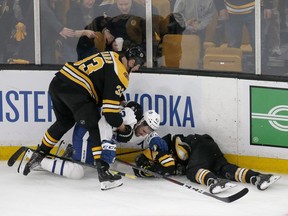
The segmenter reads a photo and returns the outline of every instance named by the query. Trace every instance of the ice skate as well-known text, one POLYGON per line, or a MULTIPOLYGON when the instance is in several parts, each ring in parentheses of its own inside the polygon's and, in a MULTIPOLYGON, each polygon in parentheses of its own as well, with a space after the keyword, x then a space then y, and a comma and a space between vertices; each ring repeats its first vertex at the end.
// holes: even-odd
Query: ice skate
POLYGON ((280 179, 281 176, 276 176, 269 174, 258 174, 260 175, 256 176, 256 180, 254 184, 256 186, 258 190, 266 190, 270 185, 274 183, 279 179, 280 179))
POLYGON ((19 164, 18 171, 19 173, 23 173, 23 175, 27 176, 30 172, 33 169, 37 169, 35 168, 40 167, 40 164, 43 159, 45 156, 46 155, 39 153, 41 152, 35 151, 33 154, 33 151, 29 149, 28 149, 23 157, 23 158, 20 165, 19 164))
POLYGON ((62 157, 67 158, 72 158, 74 149, 73 148, 72 144, 68 144, 65 150, 64 151, 63 155, 62 156, 62 157))
POLYGON ((106 190, 121 186, 123 184, 121 180, 121 176, 117 175, 113 175, 109 170, 109 165, 106 163, 101 161, 96 163, 97 167, 99 182, 100 180, 101 190, 106 190))
POLYGON ((18 173, 24 174, 23 173, 24 169, 27 163, 28 163, 32 156, 33 152, 33 150, 32 152, 29 148, 28 150, 26 150, 22 158, 18 167, 18 171, 17 169, 18 173))
POLYGON ((211 194, 215 194, 220 193, 229 189, 237 186, 237 185, 230 182, 229 180, 223 179, 217 178, 219 179, 214 179, 210 178, 212 179, 208 179, 208 187, 209 191, 211 194))

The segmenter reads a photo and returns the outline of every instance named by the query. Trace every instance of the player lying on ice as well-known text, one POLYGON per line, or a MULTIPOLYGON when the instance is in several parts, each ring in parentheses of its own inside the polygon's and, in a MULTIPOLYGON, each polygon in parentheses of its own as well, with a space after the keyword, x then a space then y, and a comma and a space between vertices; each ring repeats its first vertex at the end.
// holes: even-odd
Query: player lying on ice
MULTIPOLYGON (((265 190, 272 184, 277 181, 280 177, 269 174, 263 174, 250 169, 242 168, 228 162, 219 148, 216 142, 208 135, 191 134, 187 136, 179 135, 174 135, 168 134, 162 138, 158 137, 157 143, 161 143, 161 149, 159 149, 157 145, 151 146, 145 150, 141 154, 136 157, 135 162, 138 167, 141 167, 163 175, 186 175, 190 181, 207 186, 211 194, 219 193, 232 187, 237 186, 229 181, 235 181, 245 183, 250 183, 255 186, 260 190, 265 190), (175 166, 173 170, 171 167, 173 162, 170 160, 171 166, 165 166, 162 159, 165 155, 167 161, 167 155, 169 155, 171 159, 174 159, 175 166), (163 148, 166 144, 167 148, 163 148)), ((135 169, 134 170, 135 175, 139 177, 152 177, 148 174, 135 169)))
MULTIPOLYGON (((130 125, 133 129, 133 133, 128 137, 119 136, 115 130, 106 122, 103 116, 98 123, 102 141, 102 145, 101 159, 108 164, 110 164, 114 162, 116 155, 116 144, 123 143, 128 143, 148 145, 147 142, 154 131, 157 130, 160 124, 160 115, 153 110, 146 111, 143 116, 142 106, 134 102, 128 102, 126 106, 121 111, 122 118, 125 125, 130 125)), ((92 143, 90 139, 88 131, 83 127, 76 123, 73 133, 73 147, 69 145, 64 153, 64 157, 72 156, 72 159, 89 164, 94 164, 94 159, 92 149, 91 150, 92 143)), ((42 160, 34 164, 31 170, 41 168, 50 172, 73 179, 81 179, 84 175, 84 169, 81 165, 68 161, 62 160, 57 158, 53 159, 45 156, 42 160)), ((113 175, 119 179, 112 182, 109 180, 109 185, 101 183, 101 189, 104 190, 120 186, 122 185, 121 176, 113 175)), ((18 170, 21 174, 26 166, 25 162, 31 157, 32 152, 28 152, 24 156, 18 170)), ((109 172, 108 168, 106 172, 109 172)))

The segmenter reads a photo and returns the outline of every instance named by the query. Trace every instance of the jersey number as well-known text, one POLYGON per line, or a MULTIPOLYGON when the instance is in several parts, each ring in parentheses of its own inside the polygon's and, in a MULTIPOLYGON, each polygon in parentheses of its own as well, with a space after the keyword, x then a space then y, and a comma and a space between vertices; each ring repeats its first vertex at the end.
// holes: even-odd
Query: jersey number
MULTIPOLYGON (((103 68, 104 64, 105 64, 103 58, 97 56, 92 59, 93 62, 86 65, 83 63, 84 64, 80 64, 79 69, 83 71, 85 71, 86 74, 89 75, 94 72, 98 71, 99 69, 103 68)), ((80 60, 79 63, 82 63, 80 60)))

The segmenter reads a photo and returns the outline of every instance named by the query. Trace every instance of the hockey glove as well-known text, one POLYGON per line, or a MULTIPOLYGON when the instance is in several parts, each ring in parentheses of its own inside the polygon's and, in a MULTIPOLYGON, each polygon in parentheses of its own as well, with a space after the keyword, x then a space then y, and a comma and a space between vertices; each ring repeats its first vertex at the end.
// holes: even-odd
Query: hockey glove
POLYGON ((102 148, 101 156, 101 160, 102 160, 109 164, 113 163, 115 161, 116 153, 116 144, 113 143, 108 141, 103 141, 101 146, 102 148))
POLYGON ((140 121, 142 119, 143 115, 143 111, 142 106, 138 103, 133 101, 129 101, 126 105, 126 107, 128 107, 132 109, 133 110, 136 117, 137 121, 140 121))
POLYGON ((149 148, 153 151, 169 152, 168 151, 168 145, 165 140, 164 140, 157 135, 158 136, 154 136, 150 141, 149 144, 149 148))
MULTIPOLYGON (((150 170, 151 169, 151 165, 148 158, 145 155, 141 154, 136 157, 135 162, 137 166, 147 170, 150 170)), ((151 177, 153 176, 149 174, 140 170, 133 168, 134 174, 138 177, 151 177)))
POLYGON ((116 137, 116 141, 120 143, 126 143, 131 140, 131 139, 133 135, 133 131, 131 126, 127 125, 125 125, 125 130, 126 131, 122 132, 117 131, 116 137))

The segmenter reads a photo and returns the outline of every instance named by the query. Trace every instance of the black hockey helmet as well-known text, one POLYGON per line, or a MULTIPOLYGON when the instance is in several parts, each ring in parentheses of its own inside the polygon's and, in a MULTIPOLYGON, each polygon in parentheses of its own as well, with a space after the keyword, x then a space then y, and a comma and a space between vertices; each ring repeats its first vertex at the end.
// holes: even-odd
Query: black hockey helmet
POLYGON ((134 59, 136 63, 136 65, 138 64, 142 66, 145 62, 146 61, 146 57, 145 53, 141 47, 139 46, 135 46, 137 47, 132 47, 127 49, 125 53, 125 58, 126 56, 127 60, 134 59))

